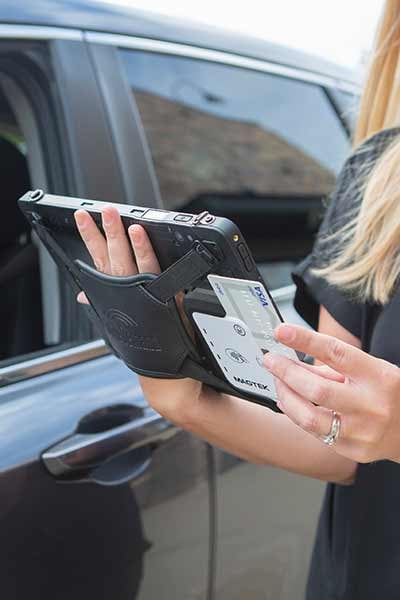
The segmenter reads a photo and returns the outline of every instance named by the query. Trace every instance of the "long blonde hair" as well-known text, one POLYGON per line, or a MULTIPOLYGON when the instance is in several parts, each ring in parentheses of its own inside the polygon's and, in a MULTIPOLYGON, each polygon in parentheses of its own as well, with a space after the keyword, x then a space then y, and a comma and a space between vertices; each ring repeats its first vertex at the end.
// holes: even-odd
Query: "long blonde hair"
MULTIPOLYGON (((362 201, 359 213, 349 217, 348 224, 328 239, 329 244, 339 240, 341 249, 329 264, 313 272, 323 277, 330 283, 348 291, 355 293, 360 300, 387 303, 400 276, 400 135, 381 156, 366 179, 362 201)), ((359 117, 354 138, 354 146, 358 145, 377 132, 400 124, 400 0, 386 0, 375 40, 375 48, 361 100, 359 117)))

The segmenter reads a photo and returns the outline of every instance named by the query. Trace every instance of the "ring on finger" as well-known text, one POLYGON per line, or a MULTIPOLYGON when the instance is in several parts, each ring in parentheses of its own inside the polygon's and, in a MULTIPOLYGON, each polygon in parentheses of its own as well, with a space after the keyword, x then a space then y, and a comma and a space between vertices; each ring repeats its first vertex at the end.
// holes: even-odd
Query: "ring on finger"
POLYGON ((320 438, 323 443, 329 446, 334 445, 339 437, 340 433, 341 423, 341 417, 336 411, 332 411, 332 422, 330 431, 328 435, 322 436, 320 438))

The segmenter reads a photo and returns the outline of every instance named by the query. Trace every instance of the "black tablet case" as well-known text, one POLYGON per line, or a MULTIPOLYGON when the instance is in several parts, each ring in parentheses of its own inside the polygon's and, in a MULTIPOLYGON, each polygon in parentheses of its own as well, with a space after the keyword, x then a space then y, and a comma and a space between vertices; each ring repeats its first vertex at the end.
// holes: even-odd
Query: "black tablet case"
POLYGON ((111 276, 98 271, 81 260, 72 260, 57 242, 56 236, 39 217, 31 222, 33 228, 76 293, 84 291, 90 303, 87 313, 96 329, 113 353, 133 371, 141 375, 156 378, 193 378, 217 390, 264 405, 275 411, 280 412, 273 400, 250 394, 246 394, 230 385, 218 372, 219 368, 207 350, 191 339, 184 326, 175 298, 181 292, 185 292, 184 310, 192 323, 191 315, 193 311, 218 314, 217 299, 213 303, 210 295, 195 287, 218 265, 218 259, 199 241, 195 240, 190 251, 159 275, 146 273, 125 277, 111 276))

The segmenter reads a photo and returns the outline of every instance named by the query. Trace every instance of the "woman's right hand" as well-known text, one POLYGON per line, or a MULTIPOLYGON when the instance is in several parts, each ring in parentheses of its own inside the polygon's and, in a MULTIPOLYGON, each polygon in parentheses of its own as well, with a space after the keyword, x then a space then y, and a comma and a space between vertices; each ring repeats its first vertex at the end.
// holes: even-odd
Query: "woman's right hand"
MULTIPOLYGON (((95 266, 99 271, 116 276, 127 276, 139 273, 160 273, 160 266, 149 239, 144 229, 139 225, 134 225, 129 228, 127 237, 117 208, 108 205, 102 212, 102 223, 106 236, 105 238, 88 212, 83 210, 76 211, 75 218, 78 230, 90 254, 95 266)), ((202 388, 201 383, 191 379, 158 379, 139 376, 140 383, 147 400, 154 409, 168 419, 184 425, 186 418, 199 400, 202 388)), ((78 297, 78 301, 88 303, 85 295, 81 292, 78 297)), ((179 296, 177 300, 180 305, 179 296)))

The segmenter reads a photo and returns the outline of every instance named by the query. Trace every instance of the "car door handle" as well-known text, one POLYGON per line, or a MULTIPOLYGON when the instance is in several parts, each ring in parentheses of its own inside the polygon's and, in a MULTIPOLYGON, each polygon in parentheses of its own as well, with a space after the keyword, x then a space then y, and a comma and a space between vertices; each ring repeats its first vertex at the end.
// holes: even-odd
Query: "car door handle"
POLYGON ((105 462, 127 452, 155 444, 160 444, 172 438, 178 433, 179 429, 152 410, 151 413, 109 430, 98 433, 77 433, 53 446, 42 454, 42 459, 49 472, 56 477, 67 478, 95 468, 105 462))

